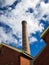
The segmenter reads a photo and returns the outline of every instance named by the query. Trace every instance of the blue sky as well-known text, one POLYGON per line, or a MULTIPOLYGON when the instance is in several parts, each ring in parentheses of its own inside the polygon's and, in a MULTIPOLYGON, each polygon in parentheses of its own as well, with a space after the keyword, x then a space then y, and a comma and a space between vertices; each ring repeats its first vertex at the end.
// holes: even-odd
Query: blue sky
POLYGON ((46 44, 41 38, 40 36, 45 29, 49 26, 49 0, 0 0, 0 43, 2 43, 2 42, 10 45, 11 46, 21 49, 22 49, 22 25, 21 24, 22 20, 26 20, 27 21, 28 31, 28 37, 30 46, 31 54, 32 56, 36 57, 41 50, 43 49, 46 44))

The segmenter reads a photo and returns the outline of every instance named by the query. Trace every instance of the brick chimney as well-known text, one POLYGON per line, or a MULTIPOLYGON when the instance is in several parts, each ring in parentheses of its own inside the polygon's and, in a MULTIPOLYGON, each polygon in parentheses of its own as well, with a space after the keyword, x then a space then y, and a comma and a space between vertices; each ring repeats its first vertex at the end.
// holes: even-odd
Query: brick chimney
POLYGON ((22 22, 22 51, 23 49, 26 53, 30 54, 30 49, 28 41, 28 34, 27 27, 27 23, 24 19, 22 22))

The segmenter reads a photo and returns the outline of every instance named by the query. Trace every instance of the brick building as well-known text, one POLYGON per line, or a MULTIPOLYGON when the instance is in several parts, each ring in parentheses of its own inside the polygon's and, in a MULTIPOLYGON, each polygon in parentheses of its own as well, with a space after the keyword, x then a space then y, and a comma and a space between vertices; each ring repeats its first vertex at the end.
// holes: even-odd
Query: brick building
POLYGON ((33 65, 32 59, 33 61, 33 59, 30 54, 30 48, 28 40, 28 35, 27 31, 28 33, 27 28, 27 23, 24 19, 22 22, 22 50, 24 51, 21 51, 17 49, 5 44, 1 44, 0 47, 0 65, 33 65))
POLYGON ((0 44, 0 65, 33 65, 33 59, 34 60, 34 64, 35 65, 47 65, 45 64, 49 65, 49 27, 42 33, 41 38, 44 38, 42 39, 46 42, 46 46, 42 51, 40 55, 39 53, 39 55, 35 60, 34 59, 31 55, 30 54, 30 48, 28 40, 27 26, 27 25, 26 21, 22 21, 22 48, 23 46, 22 50, 24 51, 22 51, 16 48, 10 46, 6 44, 0 44))
POLYGON ((6 44, 0 44, 0 65, 30 65, 30 60, 33 60, 33 58, 28 54, 16 48, 14 48, 6 44))
POLYGON ((46 45, 45 47, 36 59, 35 58, 34 65, 49 65, 49 25, 48 28, 42 33, 41 38, 45 41, 46 45))

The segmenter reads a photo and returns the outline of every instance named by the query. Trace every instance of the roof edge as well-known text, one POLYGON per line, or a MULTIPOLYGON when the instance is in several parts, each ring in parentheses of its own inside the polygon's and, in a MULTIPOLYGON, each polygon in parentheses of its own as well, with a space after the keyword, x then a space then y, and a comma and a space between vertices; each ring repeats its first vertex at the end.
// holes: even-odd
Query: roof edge
POLYGON ((33 61, 33 58, 30 54, 26 53, 23 51, 13 47, 8 45, 9 44, 1 43, 0 46, 0 48, 4 46, 8 47, 9 48, 18 52, 21 54, 23 54, 32 59, 33 61))
POLYGON ((20 52, 21 54, 21 50, 20 50, 9 45, 4 43, 1 43, 0 46, 5 46, 16 51, 20 52))
POLYGON ((44 33, 45 35, 48 30, 49 30, 49 26, 45 29, 47 30, 44 30, 40 37, 43 38, 44 37, 44 33))

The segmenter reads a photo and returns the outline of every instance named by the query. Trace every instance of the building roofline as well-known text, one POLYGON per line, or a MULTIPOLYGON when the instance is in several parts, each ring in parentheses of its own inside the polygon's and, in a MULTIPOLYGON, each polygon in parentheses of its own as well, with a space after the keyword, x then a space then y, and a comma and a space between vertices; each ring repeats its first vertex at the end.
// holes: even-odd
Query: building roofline
POLYGON ((1 47, 5 46, 18 52, 22 52, 20 50, 9 45, 4 43, 1 43, 0 46, 1 47))
POLYGON ((49 25, 46 29, 47 30, 43 30, 45 31, 41 34, 40 38, 41 37, 42 39, 45 35, 47 31, 48 33, 49 27, 49 25))
POLYGON ((0 49, 4 46, 6 46, 7 47, 20 53, 23 54, 33 60, 34 58, 29 54, 25 52, 13 47, 8 45, 8 44, 3 43, 1 44, 0 45, 0 49))

